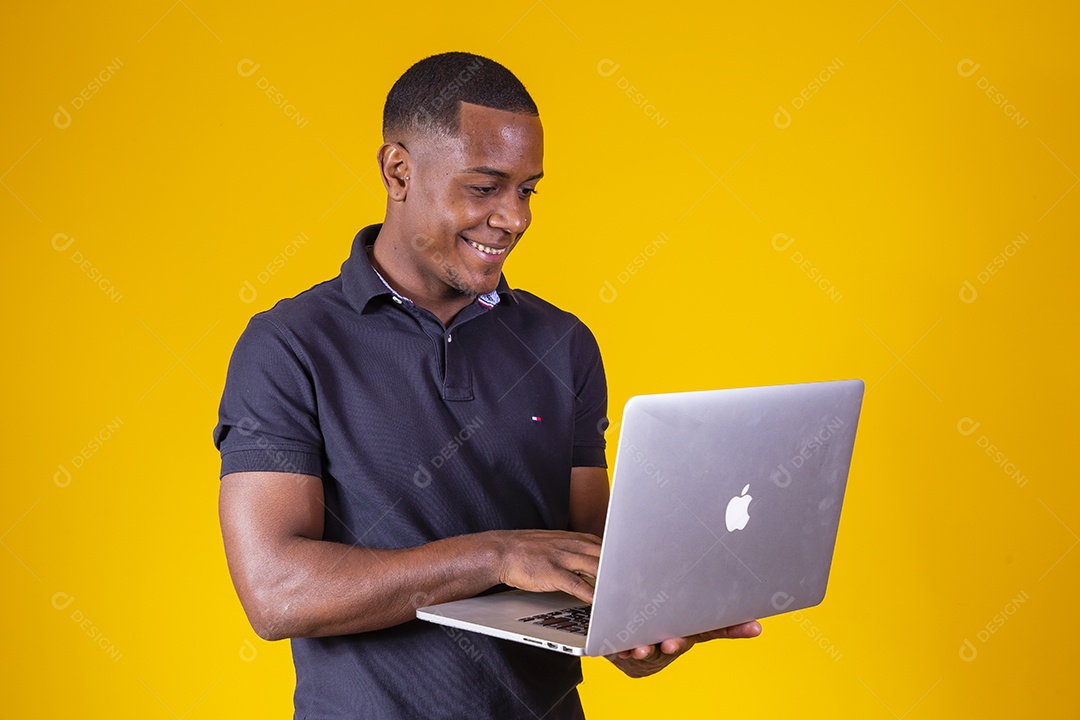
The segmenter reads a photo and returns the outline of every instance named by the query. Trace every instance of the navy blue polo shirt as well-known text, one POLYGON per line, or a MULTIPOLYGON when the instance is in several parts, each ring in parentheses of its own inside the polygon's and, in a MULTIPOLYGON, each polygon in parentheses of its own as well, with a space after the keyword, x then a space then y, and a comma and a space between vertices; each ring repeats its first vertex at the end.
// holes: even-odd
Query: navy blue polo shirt
MULTIPOLYGON (((321 477, 325 496, 325 540, 375 548, 405 548, 456 535, 499 529, 567 529, 570 473, 573 466, 605 467, 606 383, 599 348, 590 330, 574 316, 523 290, 511 290, 502 276, 496 290, 465 307, 447 327, 433 314, 394 292, 373 268, 368 257, 382 225, 370 225, 358 233, 339 275, 252 317, 231 357, 214 438, 222 458, 221 475, 244 471, 296 472, 321 477)), ((415 620, 383 630, 344 636, 291 639, 297 679, 296 718, 569 718, 582 716, 576 688, 582 677, 576 658, 415 620)))

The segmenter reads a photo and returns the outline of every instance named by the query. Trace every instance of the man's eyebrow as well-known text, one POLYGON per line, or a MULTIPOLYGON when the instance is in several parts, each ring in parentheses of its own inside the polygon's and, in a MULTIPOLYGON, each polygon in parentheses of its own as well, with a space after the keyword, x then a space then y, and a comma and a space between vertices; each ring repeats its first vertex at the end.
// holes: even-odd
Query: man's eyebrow
MULTIPOLYGON (((467 168, 459 172, 462 174, 474 173, 494 176, 503 179, 510 179, 510 174, 506 172, 490 166, 477 166, 475 167, 467 168)), ((536 180, 543 177, 543 171, 527 178, 526 181, 536 180)))

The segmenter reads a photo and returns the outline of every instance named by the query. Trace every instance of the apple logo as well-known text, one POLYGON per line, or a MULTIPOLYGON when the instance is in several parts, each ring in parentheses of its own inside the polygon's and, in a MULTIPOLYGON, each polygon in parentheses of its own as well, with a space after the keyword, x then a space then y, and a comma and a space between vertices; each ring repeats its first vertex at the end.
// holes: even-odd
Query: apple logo
POLYGON ((750 484, 746 484, 739 495, 732 498, 727 505, 725 519, 727 530, 731 532, 745 528, 749 520, 748 507, 753 497, 747 494, 750 484))

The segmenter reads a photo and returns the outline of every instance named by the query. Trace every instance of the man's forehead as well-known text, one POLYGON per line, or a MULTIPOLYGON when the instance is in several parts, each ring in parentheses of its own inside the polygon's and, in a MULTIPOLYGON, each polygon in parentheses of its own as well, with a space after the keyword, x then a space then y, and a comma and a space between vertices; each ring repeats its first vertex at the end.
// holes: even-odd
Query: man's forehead
POLYGON ((496 146, 517 143, 538 143, 542 141, 542 127, 537 116, 494 109, 461 102, 459 117, 459 135, 467 144, 490 145, 496 146))
POLYGON ((534 115, 510 112, 462 102, 459 117, 459 131, 456 137, 431 137, 430 150, 461 169, 485 167, 498 169, 509 173, 522 172, 524 165, 536 165, 528 170, 530 175, 541 173, 543 142, 542 126, 538 117, 534 115))

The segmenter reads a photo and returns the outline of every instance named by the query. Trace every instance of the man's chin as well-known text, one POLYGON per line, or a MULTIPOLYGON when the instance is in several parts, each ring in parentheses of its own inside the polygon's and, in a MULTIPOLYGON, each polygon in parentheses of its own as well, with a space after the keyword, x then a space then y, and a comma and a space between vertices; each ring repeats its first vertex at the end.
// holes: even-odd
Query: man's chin
POLYGON ((495 271, 494 278, 490 280, 486 279, 480 282, 472 281, 463 278, 451 269, 447 267, 448 273, 449 284, 458 291, 472 300, 495 291, 498 286, 498 280, 501 271, 495 271))
POLYGON ((490 288, 478 288, 474 286, 463 288, 459 288, 460 292, 472 300, 474 300, 481 296, 494 292, 497 286, 493 286, 490 288))

